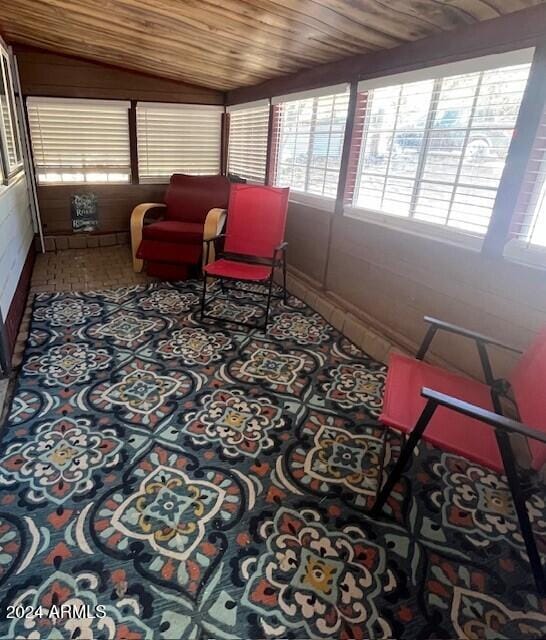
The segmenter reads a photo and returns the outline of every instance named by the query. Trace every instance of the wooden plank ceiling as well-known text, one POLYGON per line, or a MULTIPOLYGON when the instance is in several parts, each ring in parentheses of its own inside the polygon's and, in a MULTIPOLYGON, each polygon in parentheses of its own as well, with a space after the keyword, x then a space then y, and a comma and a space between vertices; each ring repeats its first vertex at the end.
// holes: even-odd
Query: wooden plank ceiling
POLYGON ((542 3, 546 0, 91 0, 5 0, 0 11, 0 30, 8 42, 19 42, 151 74, 222 90, 245 86, 359 53, 388 48, 472 23, 485 20, 542 3))

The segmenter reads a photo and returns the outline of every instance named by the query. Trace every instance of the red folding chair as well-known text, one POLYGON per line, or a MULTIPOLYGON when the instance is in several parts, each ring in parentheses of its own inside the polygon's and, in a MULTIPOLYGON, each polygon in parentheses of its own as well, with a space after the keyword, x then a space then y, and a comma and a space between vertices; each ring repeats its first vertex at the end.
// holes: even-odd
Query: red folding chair
MULTIPOLYGON (((275 268, 282 268, 283 286, 282 297, 286 303, 286 250, 287 244, 284 240, 289 189, 243 184, 233 184, 231 190, 229 202, 226 233, 207 241, 207 257, 205 261, 201 307, 201 318, 213 318, 205 313, 206 305, 207 284, 209 277, 220 279, 224 291, 224 280, 229 280, 264 284, 268 290, 262 293, 267 297, 263 330, 267 329, 271 299, 273 295, 273 283, 275 268), (211 241, 215 243, 217 260, 207 265, 211 241), (219 250, 217 244, 220 239, 224 240, 223 250, 219 250)), ((236 322, 240 324, 256 326, 246 322, 236 322)), ((226 318, 227 323, 234 321, 226 318)), ((214 317, 216 321, 224 319, 214 317)), ((232 286, 228 289, 237 289, 232 286)))
POLYGON ((510 434, 519 434, 527 439, 531 456, 531 471, 539 471, 546 462, 546 397, 543 386, 546 378, 546 328, 542 330, 521 358, 508 380, 495 379, 487 351, 487 345, 493 345, 519 353, 521 352, 494 339, 436 319, 425 317, 430 326, 415 359, 396 354, 391 357, 385 388, 381 422, 408 436, 398 459, 380 492, 371 512, 374 516, 380 513, 392 490, 412 456, 414 448, 421 438, 440 448, 462 456, 489 468, 506 475, 536 585, 541 594, 546 593, 546 580, 527 510, 520 475, 528 470, 519 469, 511 445, 510 434), (485 384, 425 363, 423 359, 438 329, 475 339, 484 374, 485 384), (508 403, 517 420, 504 416, 508 403))

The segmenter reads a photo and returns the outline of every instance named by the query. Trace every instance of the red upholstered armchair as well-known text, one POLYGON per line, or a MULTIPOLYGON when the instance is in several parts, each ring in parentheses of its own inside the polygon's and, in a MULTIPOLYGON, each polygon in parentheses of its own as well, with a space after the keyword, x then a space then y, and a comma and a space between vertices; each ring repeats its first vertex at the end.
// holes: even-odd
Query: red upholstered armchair
POLYGON ((165 203, 145 203, 135 206, 131 216, 131 237, 134 271, 141 272, 146 261, 147 274, 168 279, 186 279, 192 266, 199 265, 203 255, 203 242, 221 233, 225 220, 230 188, 230 182, 226 177, 218 175, 210 176, 196 176, 180 174, 173 174, 165 196, 165 203))

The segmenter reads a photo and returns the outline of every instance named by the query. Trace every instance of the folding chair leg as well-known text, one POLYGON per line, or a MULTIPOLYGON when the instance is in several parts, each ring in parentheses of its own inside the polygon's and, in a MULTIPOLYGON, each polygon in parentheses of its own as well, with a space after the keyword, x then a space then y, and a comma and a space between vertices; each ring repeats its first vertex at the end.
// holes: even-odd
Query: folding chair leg
POLYGON ((286 305, 287 301, 286 277, 287 276, 286 253, 286 251, 283 251, 282 276, 283 274, 283 301, 286 305))
POLYGON ((400 478, 405 468, 406 464, 410 459, 413 454, 413 450, 419 441, 425 429, 433 415, 437 405, 436 401, 429 399, 426 404, 415 426, 410 434, 406 443, 403 447, 396 463, 393 469, 389 475, 377 499, 370 512, 374 516, 379 515, 383 508, 393 488, 400 478))
POLYGON ((523 537, 535 583, 539 594, 543 596, 546 595, 546 578, 532 529, 526 505, 525 497, 523 492, 508 434, 496 430, 496 436, 504 467, 508 483, 512 496, 521 531, 523 537))
POLYGON ((377 485, 375 495, 374 505, 372 505, 372 510, 377 502, 379 494, 381 490, 383 476, 384 466, 386 454, 386 450, 388 443, 390 439, 390 429, 386 428, 383 435, 382 440, 382 450, 380 455, 379 470, 378 469, 377 485))
POLYGON ((267 330, 271 302, 273 281, 274 269, 272 267, 269 283, 268 295, 266 308, 264 325, 263 329, 265 333, 267 330))
POLYGON ((203 286, 201 299, 200 314, 200 319, 202 322, 203 318, 205 309, 206 295, 207 283, 208 277, 205 273, 203 279, 203 286))

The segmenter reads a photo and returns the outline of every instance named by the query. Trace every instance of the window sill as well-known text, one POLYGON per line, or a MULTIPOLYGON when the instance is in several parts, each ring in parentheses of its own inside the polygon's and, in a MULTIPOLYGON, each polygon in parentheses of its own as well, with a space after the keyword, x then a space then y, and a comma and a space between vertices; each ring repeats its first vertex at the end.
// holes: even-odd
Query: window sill
POLYGON ((448 244, 464 248, 471 251, 480 252, 483 244, 483 237, 469 234, 459 230, 404 217, 400 217, 371 210, 359 209, 351 207, 345 207, 343 214, 346 217, 378 225, 413 235, 448 244))
POLYGON ((508 261, 541 270, 546 270, 546 246, 530 245, 524 241, 517 239, 511 239, 506 245, 504 251, 504 258, 508 261))
POLYGON ((23 170, 21 170, 11 176, 6 184, 0 182, 0 195, 4 193, 17 184, 26 176, 23 170))
POLYGON ((162 177, 139 177, 139 181, 138 184, 153 185, 160 185, 169 184, 170 180, 172 173, 171 175, 162 177))
POLYGON ((70 187, 87 187, 91 188, 97 186, 130 186, 132 183, 129 181, 106 181, 86 182, 76 181, 46 182, 42 182, 38 181, 37 186, 41 188, 44 187, 63 187, 61 186, 70 187))
POLYGON ((334 213, 336 199, 327 197, 314 195, 302 192, 295 191, 291 189, 289 196, 289 201, 295 203, 319 209, 330 213, 334 213))

